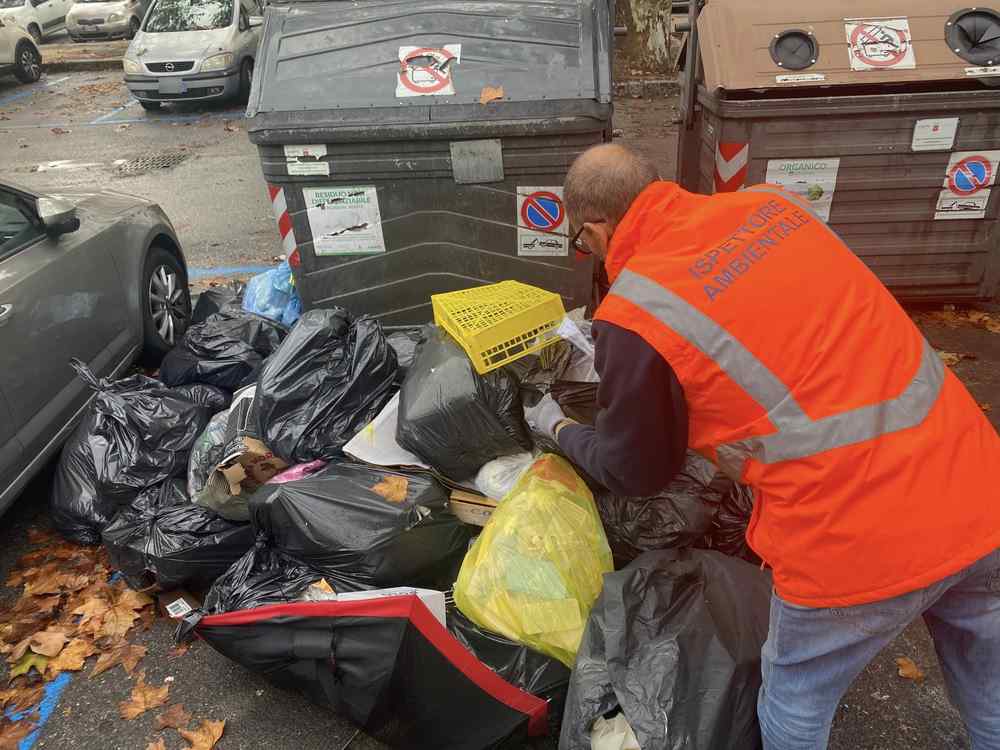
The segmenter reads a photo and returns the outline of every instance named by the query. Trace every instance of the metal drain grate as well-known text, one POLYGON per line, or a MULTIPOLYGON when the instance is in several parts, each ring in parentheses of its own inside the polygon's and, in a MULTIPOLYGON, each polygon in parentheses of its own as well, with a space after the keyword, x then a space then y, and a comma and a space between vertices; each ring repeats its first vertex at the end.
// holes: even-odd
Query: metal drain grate
POLYGON ((187 153, 180 151, 173 151, 149 155, 123 161, 117 164, 117 174, 124 176, 132 176, 144 174, 153 171, 173 168, 182 162, 188 157, 187 153))

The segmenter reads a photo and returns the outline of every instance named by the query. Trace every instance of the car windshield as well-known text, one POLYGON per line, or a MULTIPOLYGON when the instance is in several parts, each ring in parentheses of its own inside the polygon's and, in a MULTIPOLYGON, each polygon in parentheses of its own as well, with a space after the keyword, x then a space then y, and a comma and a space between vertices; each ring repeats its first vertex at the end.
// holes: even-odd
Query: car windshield
POLYGON ((19 8, 24 5, 24 0, 0 0, 0 8, 8 9, 19 8))
POLYGON ((144 32, 177 32, 206 30, 224 28, 231 24, 233 17, 233 0, 158 0, 151 9, 145 22, 144 32))

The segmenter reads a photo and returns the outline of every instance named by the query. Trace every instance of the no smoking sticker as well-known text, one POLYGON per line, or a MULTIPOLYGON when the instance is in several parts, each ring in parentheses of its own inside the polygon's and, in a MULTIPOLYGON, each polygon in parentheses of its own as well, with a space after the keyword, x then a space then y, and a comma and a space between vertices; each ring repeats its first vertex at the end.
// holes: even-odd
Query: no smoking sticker
POLYGON ((912 69, 916 67, 915 55, 909 25, 907 18, 886 18, 882 19, 850 19, 844 22, 852 70, 859 71, 897 69, 912 69))
POLYGON ((943 189, 939 195, 934 219, 984 219, 991 192, 991 186, 996 185, 998 170, 1000 166, 1000 151, 982 151, 952 153, 944 178, 943 189))
POLYGON ((567 223, 561 187, 536 187, 518 186, 517 191, 517 227, 518 256, 568 256, 568 239, 565 235, 567 223))
POLYGON ((433 48, 406 46, 400 47, 398 52, 400 67, 397 76, 396 96, 401 97, 454 95, 455 91, 452 77, 453 69, 460 62, 461 50, 460 43, 439 48, 433 48))

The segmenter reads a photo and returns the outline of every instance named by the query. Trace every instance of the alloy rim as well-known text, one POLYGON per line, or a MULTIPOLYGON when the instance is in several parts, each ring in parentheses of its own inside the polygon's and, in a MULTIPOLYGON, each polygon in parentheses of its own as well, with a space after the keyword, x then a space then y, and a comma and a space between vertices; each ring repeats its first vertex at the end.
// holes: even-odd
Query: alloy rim
POLYGON ((183 291, 179 283, 178 276, 174 270, 162 264, 154 270, 149 283, 149 305, 151 317, 159 335, 169 345, 175 344, 177 332, 181 329, 186 318, 183 291))

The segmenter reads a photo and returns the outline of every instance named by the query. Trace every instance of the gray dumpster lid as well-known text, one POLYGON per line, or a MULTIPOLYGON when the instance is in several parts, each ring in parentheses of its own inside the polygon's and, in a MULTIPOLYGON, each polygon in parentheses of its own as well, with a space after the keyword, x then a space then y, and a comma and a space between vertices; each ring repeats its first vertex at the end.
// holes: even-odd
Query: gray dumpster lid
POLYGON ((991 5, 975 7, 960 0, 827 0, 823 2, 796 0, 707 0, 697 22, 706 88, 735 90, 781 88, 801 86, 885 84, 986 79, 1000 82, 1000 0, 991 5))
POLYGON ((505 109, 523 112, 526 105, 551 102, 551 114, 560 114, 554 102, 583 101, 608 104, 611 100, 610 63, 612 27, 607 0, 486 1, 482 0, 395 2, 387 0, 310 0, 268 6, 247 116, 287 113, 290 117, 265 117, 272 123, 320 123, 307 113, 327 112, 333 122, 354 124, 451 119, 443 110, 456 107, 482 116, 505 117, 505 109))

